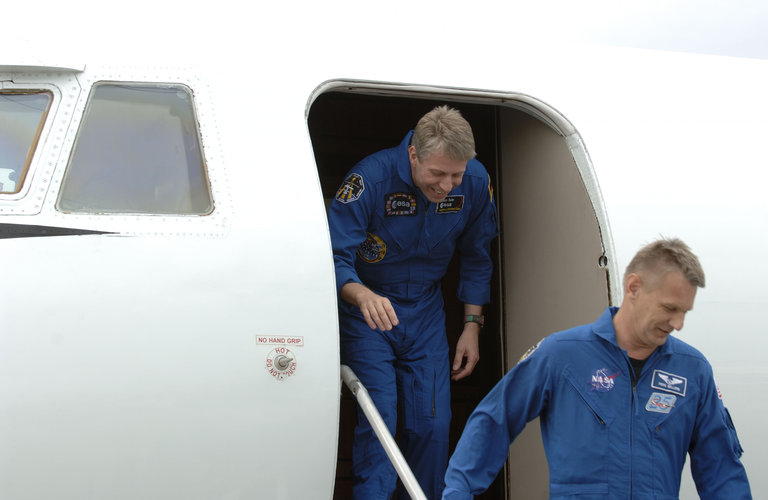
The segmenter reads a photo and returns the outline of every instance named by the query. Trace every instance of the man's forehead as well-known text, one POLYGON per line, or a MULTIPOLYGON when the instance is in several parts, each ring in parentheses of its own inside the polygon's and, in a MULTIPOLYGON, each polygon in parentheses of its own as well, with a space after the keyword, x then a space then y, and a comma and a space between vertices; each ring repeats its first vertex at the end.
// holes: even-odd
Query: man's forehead
POLYGON ((698 288, 690 282, 680 270, 674 269, 666 272, 661 276, 657 277, 657 286, 650 291, 657 295, 662 303, 674 304, 687 310, 693 309, 693 303, 698 288))
POLYGON ((463 173, 466 169, 467 161, 453 159, 446 155, 441 153, 433 153, 422 161, 420 163, 427 168, 434 170, 439 170, 452 173, 463 173))

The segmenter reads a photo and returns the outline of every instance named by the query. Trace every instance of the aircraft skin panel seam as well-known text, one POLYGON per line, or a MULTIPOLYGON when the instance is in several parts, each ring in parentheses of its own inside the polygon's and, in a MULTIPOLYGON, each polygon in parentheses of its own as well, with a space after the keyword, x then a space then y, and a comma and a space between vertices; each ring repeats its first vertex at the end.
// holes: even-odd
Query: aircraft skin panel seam
POLYGON ((22 238, 35 237, 62 236, 96 235, 111 234, 116 234, 112 232, 89 230, 84 229, 48 226, 0 223, 0 239, 22 238))

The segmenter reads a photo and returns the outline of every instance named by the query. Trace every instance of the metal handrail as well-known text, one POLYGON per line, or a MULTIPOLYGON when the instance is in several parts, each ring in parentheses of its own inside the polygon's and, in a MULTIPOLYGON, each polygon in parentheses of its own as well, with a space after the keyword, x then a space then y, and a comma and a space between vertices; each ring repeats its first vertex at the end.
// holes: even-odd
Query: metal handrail
POLYGON ((354 373, 352 369, 345 365, 341 365, 341 378, 353 394, 368 420, 407 491, 413 500, 427 500, 426 497, 383 420, 380 415, 367 390, 354 373))

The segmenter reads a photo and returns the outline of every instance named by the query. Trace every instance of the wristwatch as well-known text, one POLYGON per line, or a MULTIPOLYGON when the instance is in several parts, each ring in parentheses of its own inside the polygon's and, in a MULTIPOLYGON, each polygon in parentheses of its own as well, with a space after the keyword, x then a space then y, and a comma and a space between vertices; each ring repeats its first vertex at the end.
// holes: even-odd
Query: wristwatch
POLYGON ((476 323, 481 327, 479 328, 483 328, 484 324, 484 316, 482 315, 473 315, 469 314, 471 315, 465 315, 464 320, 464 324, 471 322, 476 323))

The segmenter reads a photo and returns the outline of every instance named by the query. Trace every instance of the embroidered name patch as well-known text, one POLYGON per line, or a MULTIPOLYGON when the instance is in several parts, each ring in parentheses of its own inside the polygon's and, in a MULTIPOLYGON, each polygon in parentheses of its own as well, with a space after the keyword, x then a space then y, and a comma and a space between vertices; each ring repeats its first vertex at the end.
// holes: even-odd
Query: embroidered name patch
POLYGON ((388 216, 410 216, 416 214, 417 204, 415 196, 411 193, 390 193, 385 198, 385 214, 388 216))
POLYGON ((593 391, 603 392, 607 392, 611 390, 615 387, 615 383, 614 379, 618 376, 618 372, 611 375, 607 368, 595 370, 592 376, 590 384, 593 391))
POLYGON ((460 211, 462 209, 464 201, 464 195, 453 195, 451 196, 447 196, 443 201, 436 203, 436 213, 451 213, 460 211))
POLYGON ((647 403, 645 408, 647 411, 668 414, 675 405, 677 398, 678 397, 672 394, 653 392, 651 395, 647 403))
POLYGON ((683 377, 659 370, 654 370, 651 385, 652 388, 676 394, 684 397, 687 389, 687 379, 683 377))
POLYGON ((371 263, 375 263, 381 261, 384 257, 386 253, 386 243, 378 236, 371 233, 367 233, 368 237, 359 247, 357 251, 357 255, 366 262, 371 263))
POLYGON ((351 173, 345 180, 342 185, 338 190, 336 194, 335 199, 340 202, 346 204, 358 200, 365 188, 363 179, 358 173, 351 173))

